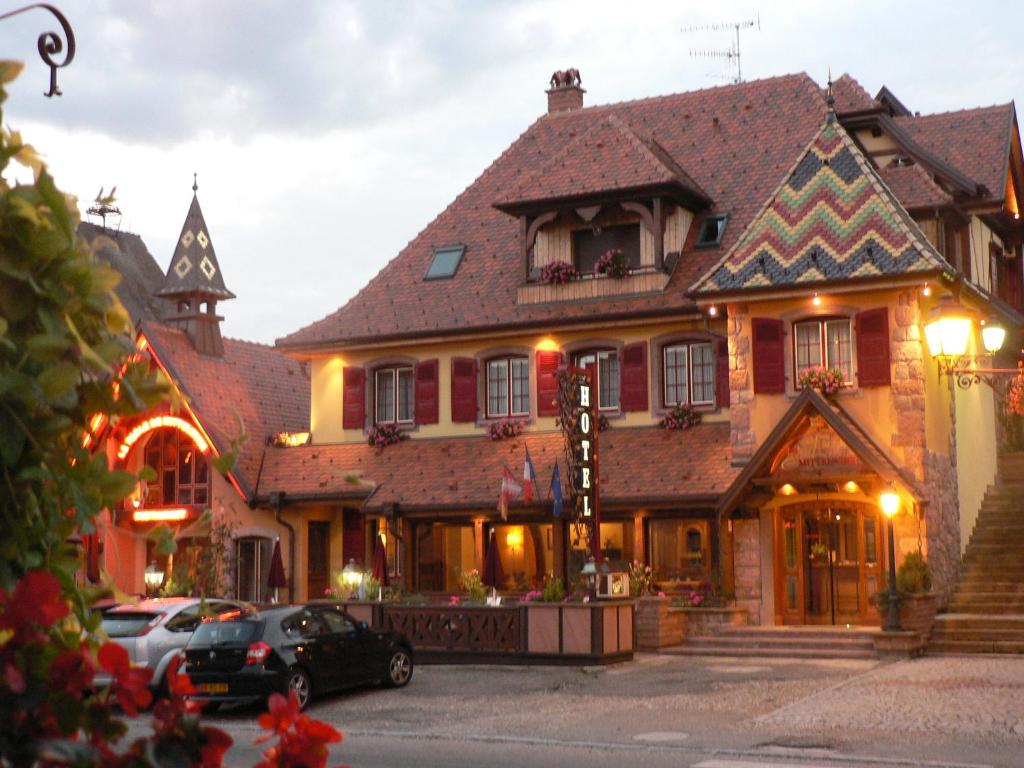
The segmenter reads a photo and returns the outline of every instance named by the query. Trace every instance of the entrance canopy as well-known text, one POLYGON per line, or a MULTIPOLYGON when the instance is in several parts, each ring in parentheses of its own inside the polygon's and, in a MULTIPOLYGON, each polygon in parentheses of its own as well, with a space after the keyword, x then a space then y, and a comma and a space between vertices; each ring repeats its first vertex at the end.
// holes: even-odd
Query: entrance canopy
POLYGON ((719 516, 728 516, 741 507, 755 508, 777 493, 785 494, 846 491, 852 493, 866 490, 865 486, 891 485, 920 504, 926 500, 913 478, 881 448, 841 405, 823 397, 815 390, 806 387, 723 496, 719 506, 719 516))

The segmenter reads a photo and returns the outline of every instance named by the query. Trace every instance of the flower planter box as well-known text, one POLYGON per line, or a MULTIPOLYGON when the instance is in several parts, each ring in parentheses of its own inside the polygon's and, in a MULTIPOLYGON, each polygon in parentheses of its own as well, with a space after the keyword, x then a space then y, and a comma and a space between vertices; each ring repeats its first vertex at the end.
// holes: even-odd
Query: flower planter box
POLYGON ((631 601, 595 601, 583 604, 561 603, 554 604, 532 603, 523 606, 526 628, 525 652, 528 657, 567 661, 581 661, 591 663, 602 663, 632 658, 634 647, 634 620, 635 604, 631 601))
MULTIPOLYGON (((937 611, 937 596, 930 593, 921 595, 904 595, 901 599, 899 614, 901 626, 904 631, 918 632, 926 636, 930 633, 937 611)), ((880 602, 877 606, 880 624, 884 626, 887 613, 887 608, 880 602)))
POLYGON ((451 663, 602 664, 632 659, 635 645, 634 630, 635 602, 630 600, 599 600, 588 603, 532 603, 495 607, 472 605, 437 605, 407 606, 396 604, 380 604, 381 628, 403 632, 409 639, 420 663, 451 663))
POLYGON ((653 650, 682 643, 687 634, 687 616, 683 611, 670 608, 670 597, 643 597, 639 599, 636 615, 636 627, 637 649, 642 650, 653 650))
POLYGON ((746 608, 732 606, 720 608, 693 608, 685 607, 669 608, 670 612, 678 612, 685 616, 685 631, 686 637, 691 637, 711 635, 717 633, 723 626, 745 626, 749 624, 748 612, 746 608))

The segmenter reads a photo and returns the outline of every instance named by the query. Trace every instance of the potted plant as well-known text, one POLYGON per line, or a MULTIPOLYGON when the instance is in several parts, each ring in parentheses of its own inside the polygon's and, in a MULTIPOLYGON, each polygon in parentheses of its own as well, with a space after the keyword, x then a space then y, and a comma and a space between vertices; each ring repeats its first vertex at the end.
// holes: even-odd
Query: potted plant
POLYGON ((408 435, 396 424, 380 424, 372 426, 368 433, 368 444, 380 449, 407 439, 408 435))
MULTIPOLYGON (((899 604, 900 622, 904 630, 922 632, 929 632, 936 612, 936 596, 931 591, 932 579, 929 566, 921 551, 907 553, 897 570, 896 581, 896 588, 899 604)), ((889 593, 887 584, 884 580, 882 589, 874 596, 881 618, 884 618, 888 610, 889 593)))
POLYGON ((563 284, 577 278, 579 274, 575 266, 571 263, 559 260, 550 263, 544 266, 541 272, 541 280, 546 283, 551 284, 563 284))
POLYGON ((630 266, 628 261, 621 249, 613 248, 601 255, 595 264, 594 275, 603 275, 615 279, 620 279, 625 277, 629 274, 630 266))
POLYGON ((685 430, 700 423, 701 419, 701 414, 688 404, 676 404, 671 408, 659 422, 659 426, 664 429, 671 430, 685 430))

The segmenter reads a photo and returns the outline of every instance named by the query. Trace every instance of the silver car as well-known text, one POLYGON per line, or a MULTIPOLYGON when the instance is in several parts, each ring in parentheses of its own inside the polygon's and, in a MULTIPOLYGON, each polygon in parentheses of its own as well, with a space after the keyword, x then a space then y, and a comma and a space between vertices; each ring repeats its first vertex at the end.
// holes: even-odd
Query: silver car
MULTIPOLYGON (((133 667, 147 667, 153 671, 149 686, 157 696, 166 692, 165 675, 170 661, 187 643, 195 629, 206 616, 228 618, 233 614, 246 613, 247 607, 239 602, 214 598, 204 599, 187 597, 145 599, 136 604, 125 604, 106 611, 102 619, 102 628, 109 638, 126 649, 133 667)), ((100 671, 94 678, 94 686, 99 688, 110 684, 110 675, 100 671)))

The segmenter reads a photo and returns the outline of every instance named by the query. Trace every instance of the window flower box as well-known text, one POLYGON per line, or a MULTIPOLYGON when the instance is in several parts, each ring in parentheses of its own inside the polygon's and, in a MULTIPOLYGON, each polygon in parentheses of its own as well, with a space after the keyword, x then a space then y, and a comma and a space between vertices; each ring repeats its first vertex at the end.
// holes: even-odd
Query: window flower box
POLYGON ((382 449, 387 446, 397 443, 408 438, 408 436, 397 424, 379 424, 370 428, 368 435, 368 445, 382 449))
POLYGON ((630 266, 628 260, 622 250, 617 248, 612 248, 605 252, 596 262, 594 270, 594 275, 603 275, 615 279, 621 279, 626 277, 630 272, 630 266))
POLYGON ((701 420, 701 414, 688 404, 676 404, 671 408, 659 422, 659 426, 664 429, 673 430, 684 430, 699 424, 701 420))
POLYGON ((799 389, 810 388, 817 389, 824 397, 833 395, 845 386, 843 373, 837 368, 830 368, 816 367, 804 370, 799 374, 797 385, 799 389))
POLYGON ((544 266, 541 272, 541 280, 548 284, 554 285, 567 283, 579 277, 579 272, 573 264, 563 261, 554 261, 544 266))

